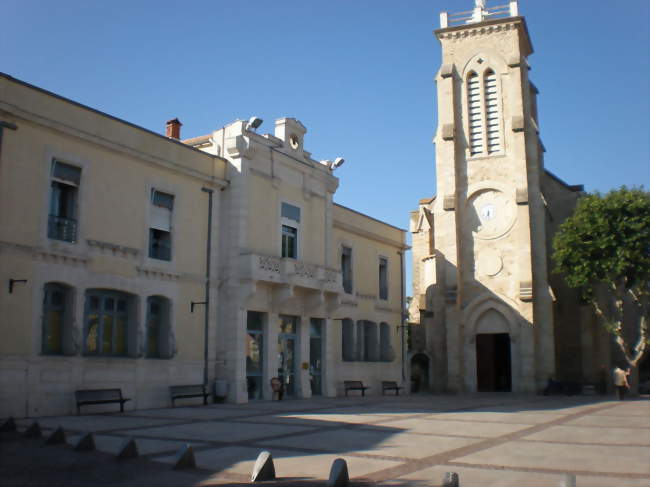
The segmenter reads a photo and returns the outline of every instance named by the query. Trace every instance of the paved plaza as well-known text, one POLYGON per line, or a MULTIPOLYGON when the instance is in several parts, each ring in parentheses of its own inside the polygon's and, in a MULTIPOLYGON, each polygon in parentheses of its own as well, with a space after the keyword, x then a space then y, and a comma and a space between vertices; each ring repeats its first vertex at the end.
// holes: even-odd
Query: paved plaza
MULTIPOLYGON (((619 402, 594 396, 568 397, 517 396, 510 394, 478 394, 460 396, 358 397, 250 403, 246 405, 221 404, 74 416, 38 418, 45 436, 61 425, 71 445, 84 432, 93 431, 98 452, 76 453, 68 445, 44 446, 44 441, 2 435, 0 473, 4 485, 38 485, 38 475, 48 476, 47 487, 85 485, 91 481, 96 485, 236 485, 248 482, 255 458, 262 449, 272 452, 277 474, 290 485, 325 485, 332 461, 340 456, 347 461, 351 478, 359 485, 397 486, 440 486, 445 471, 459 472, 462 487, 483 486, 559 487, 566 472, 576 475, 578 487, 650 487, 650 400, 642 399, 619 402), (193 447, 198 468, 192 471, 171 470, 177 450, 188 443, 193 447), (136 460, 114 460, 118 446, 128 437, 135 438, 141 457, 136 460)), ((17 420, 19 432, 25 429, 34 419, 17 420)))

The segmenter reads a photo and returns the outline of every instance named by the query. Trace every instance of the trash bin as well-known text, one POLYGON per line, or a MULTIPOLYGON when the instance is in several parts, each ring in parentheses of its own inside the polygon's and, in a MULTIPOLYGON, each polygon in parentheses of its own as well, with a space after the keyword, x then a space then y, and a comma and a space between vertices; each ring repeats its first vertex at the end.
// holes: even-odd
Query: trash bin
POLYGON ((223 402, 226 398, 228 394, 228 382, 225 380, 218 380, 220 379, 214 381, 214 398, 215 402, 223 402))

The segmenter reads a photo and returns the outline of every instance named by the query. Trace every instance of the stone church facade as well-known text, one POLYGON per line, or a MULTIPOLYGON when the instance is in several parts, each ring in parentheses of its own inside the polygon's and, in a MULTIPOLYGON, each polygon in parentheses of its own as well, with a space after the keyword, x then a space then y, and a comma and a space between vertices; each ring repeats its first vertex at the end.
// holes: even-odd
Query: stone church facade
POLYGON ((442 64, 437 74, 438 126, 435 134, 437 187, 435 197, 421 200, 417 210, 411 213, 410 228, 413 238, 413 299, 410 304, 412 368, 425 378, 422 387, 437 391, 503 391, 530 392, 542 390, 550 377, 577 382, 596 381, 602 364, 609 368, 608 338, 597 326, 588 307, 580 303, 575 292, 567 288, 560 276, 552 275, 551 242, 558 225, 569 216, 583 187, 567 185, 544 168, 544 147, 540 138, 537 110, 537 89, 529 78, 528 57, 534 52, 524 18, 518 15, 516 0, 506 10, 488 9, 480 1, 467 19, 441 14, 441 28, 434 32, 442 47, 442 64))

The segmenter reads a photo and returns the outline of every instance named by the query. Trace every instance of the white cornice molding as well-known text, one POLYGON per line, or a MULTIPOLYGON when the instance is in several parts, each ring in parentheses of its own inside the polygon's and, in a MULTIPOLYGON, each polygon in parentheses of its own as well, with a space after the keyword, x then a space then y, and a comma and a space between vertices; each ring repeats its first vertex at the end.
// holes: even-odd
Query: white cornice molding
POLYGON ((439 32, 436 34, 439 39, 463 39, 469 37, 474 37, 488 35, 504 31, 516 29, 521 22, 516 20, 514 20, 509 22, 490 25, 482 25, 478 24, 474 26, 465 26, 461 29, 439 32))
POLYGON ((334 227, 347 232, 355 234, 359 236, 383 243, 404 250, 410 249, 411 247, 402 242, 388 238, 382 235, 362 229, 341 221, 334 220, 333 225, 334 227))

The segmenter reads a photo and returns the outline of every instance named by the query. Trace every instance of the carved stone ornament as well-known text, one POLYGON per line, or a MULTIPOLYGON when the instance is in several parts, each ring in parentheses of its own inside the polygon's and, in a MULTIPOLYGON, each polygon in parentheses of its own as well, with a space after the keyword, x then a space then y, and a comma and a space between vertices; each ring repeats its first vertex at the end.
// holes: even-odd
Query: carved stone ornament
POLYGON ((533 301, 533 290, 531 281, 520 281, 519 289, 519 297, 521 301, 533 301))
POLYGON ((443 209, 446 211, 451 211, 455 210, 455 195, 445 195, 443 199, 443 209))
POLYGON ((440 75, 443 79, 451 77, 453 74, 453 64, 443 64, 440 69, 440 75))
POLYGON ((512 131, 515 132, 520 132, 524 131, 525 127, 524 117, 519 115, 512 117, 511 122, 512 131))
POLYGON ((516 188, 516 203, 519 205, 524 205, 528 204, 528 192, 527 188, 523 187, 524 188, 516 188))
POLYGON ((450 141, 454 139, 454 126, 451 122, 447 124, 442 124, 441 129, 441 135, 442 139, 446 141, 450 141))

